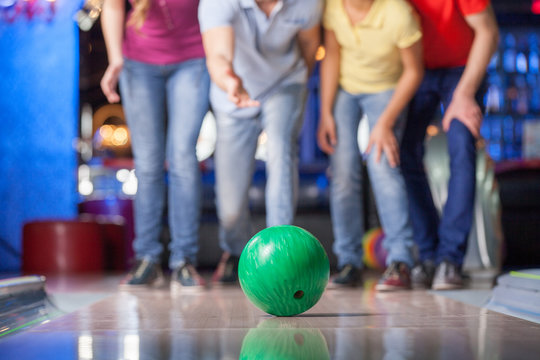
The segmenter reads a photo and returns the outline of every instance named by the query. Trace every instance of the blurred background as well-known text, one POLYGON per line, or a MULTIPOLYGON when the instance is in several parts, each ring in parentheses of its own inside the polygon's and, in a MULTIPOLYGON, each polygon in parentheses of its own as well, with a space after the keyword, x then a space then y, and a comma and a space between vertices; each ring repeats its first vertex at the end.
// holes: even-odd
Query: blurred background
MULTIPOLYGON (((133 236, 132 200, 138 189, 131 156, 130 139, 121 104, 108 104, 98 84, 108 63, 99 21, 102 0, 0 0, 0 155, 0 273, 63 271, 124 271, 133 257, 131 246, 133 236)), ((489 89, 484 99, 487 113, 478 145, 478 189, 474 224, 465 265, 470 270, 486 270, 494 274, 503 270, 540 266, 540 0, 492 0, 501 30, 500 46, 489 66, 487 78, 489 89)), ((300 141, 300 193, 296 224, 309 230, 321 240, 334 264, 331 248, 332 236, 328 205, 328 160, 317 147, 315 137, 318 119, 318 72, 309 81, 309 94, 300 141)), ((219 257, 214 196, 213 150, 216 134, 214 117, 209 113, 204 122, 197 149, 204 182, 200 261, 201 266, 213 266, 219 257)), ((428 131, 428 154, 426 164, 438 208, 446 200, 445 183, 448 175, 444 136, 435 121, 428 131)), ((250 194, 255 231, 264 227, 265 137, 262 133, 257 154, 258 164, 250 194)), ((370 190, 366 186, 366 230, 376 230, 379 225, 370 190)), ((370 266, 380 267, 380 254, 374 253, 381 236, 371 232, 365 237, 366 249, 371 245, 370 266)), ((164 212, 162 242, 168 242, 167 218, 164 212)), ((322 47, 317 54, 319 60, 325 56, 322 47)))

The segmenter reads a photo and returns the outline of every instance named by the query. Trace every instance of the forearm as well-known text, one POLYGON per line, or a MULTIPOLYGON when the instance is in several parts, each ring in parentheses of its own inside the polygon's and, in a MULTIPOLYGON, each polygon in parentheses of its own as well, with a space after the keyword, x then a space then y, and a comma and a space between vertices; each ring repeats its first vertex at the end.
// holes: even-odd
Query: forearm
POLYGON ((405 108, 414 95, 422 80, 424 73, 424 68, 422 62, 422 47, 419 41, 410 47, 400 50, 403 66, 403 71, 394 90, 393 94, 378 122, 385 126, 393 127, 398 116, 405 108))
POLYGON ((485 34, 483 33, 476 36, 463 74, 456 88, 455 93, 461 93, 470 96, 474 96, 485 76, 486 69, 497 45, 494 36, 490 34, 485 34))
POLYGON ((210 76, 213 82, 219 87, 226 92, 225 82, 228 76, 234 73, 232 61, 221 55, 217 54, 211 56, 207 56, 207 65, 210 76))
POLYGON ((327 50, 326 55, 321 64, 320 72, 321 92, 321 113, 323 116, 332 114, 334 102, 339 83, 340 61, 340 57, 339 50, 334 50, 331 52, 327 50))
POLYGON ((394 90, 394 92, 389 102, 379 120, 381 124, 389 127, 393 127, 399 115, 405 108, 414 95, 419 86, 423 76, 423 71, 420 69, 405 69, 402 74, 394 90))
POLYGON ((315 56, 318 48, 320 44, 320 31, 318 26, 314 29, 306 30, 305 34, 300 35, 298 41, 301 54, 304 60, 308 70, 308 74, 311 74, 314 68, 315 64, 315 56))
POLYGON ((465 68, 464 72, 456 88, 454 94, 462 94, 468 96, 474 96, 485 76, 487 67, 491 58, 497 49, 499 37, 498 29, 491 8, 488 8, 485 15, 478 15, 479 19, 473 18, 473 22, 470 22, 474 28, 475 34, 473 42, 465 68))
POLYGON ((213 28, 202 34, 204 50, 205 48, 207 67, 212 81, 222 89, 226 91, 226 85, 225 83, 228 77, 235 74, 233 68, 234 38, 233 28, 229 27, 223 27, 219 28, 213 28))
POLYGON ((122 42, 124 34, 125 18, 125 2, 122 0, 105 0, 102 10, 101 21, 102 30, 106 46, 109 64, 120 64, 123 62, 122 47, 122 42))
POLYGON ((308 76, 311 75, 315 66, 315 56, 317 48, 318 47, 308 49, 301 47, 301 53, 307 68, 308 76))

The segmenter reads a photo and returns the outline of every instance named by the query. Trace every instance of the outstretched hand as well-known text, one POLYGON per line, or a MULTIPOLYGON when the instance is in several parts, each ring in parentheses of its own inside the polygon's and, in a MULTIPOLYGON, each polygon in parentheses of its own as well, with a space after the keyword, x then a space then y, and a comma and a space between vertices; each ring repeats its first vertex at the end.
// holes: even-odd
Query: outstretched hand
POLYGON ((260 102, 252 99, 251 98, 243 86, 242 81, 232 70, 228 70, 226 74, 226 78, 224 82, 226 92, 227 92, 229 100, 234 103, 237 107, 241 108, 250 107, 255 107, 260 106, 260 102))

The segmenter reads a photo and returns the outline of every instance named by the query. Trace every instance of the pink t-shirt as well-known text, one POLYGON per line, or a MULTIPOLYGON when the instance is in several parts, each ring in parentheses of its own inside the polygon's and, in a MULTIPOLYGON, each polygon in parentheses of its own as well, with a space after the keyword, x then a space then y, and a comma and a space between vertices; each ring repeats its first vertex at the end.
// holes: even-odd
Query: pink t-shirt
POLYGON ((204 53, 197 15, 199 0, 150 0, 150 5, 145 22, 140 29, 136 29, 132 26, 126 27, 123 49, 124 56, 132 60, 153 64, 167 64, 176 63, 191 59, 205 57, 204 53))

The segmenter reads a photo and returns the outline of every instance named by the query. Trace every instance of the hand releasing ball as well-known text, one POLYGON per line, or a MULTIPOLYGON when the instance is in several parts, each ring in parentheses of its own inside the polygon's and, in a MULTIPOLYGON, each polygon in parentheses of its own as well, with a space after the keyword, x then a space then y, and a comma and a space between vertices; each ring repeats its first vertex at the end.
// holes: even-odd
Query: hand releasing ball
POLYGON ((255 235, 247 244, 240 257, 238 273, 240 284, 247 298, 256 306, 267 313, 278 316, 293 316, 306 311, 316 304, 322 295, 329 278, 329 263, 327 255, 321 244, 312 234, 301 228, 289 225, 266 228, 255 235))

